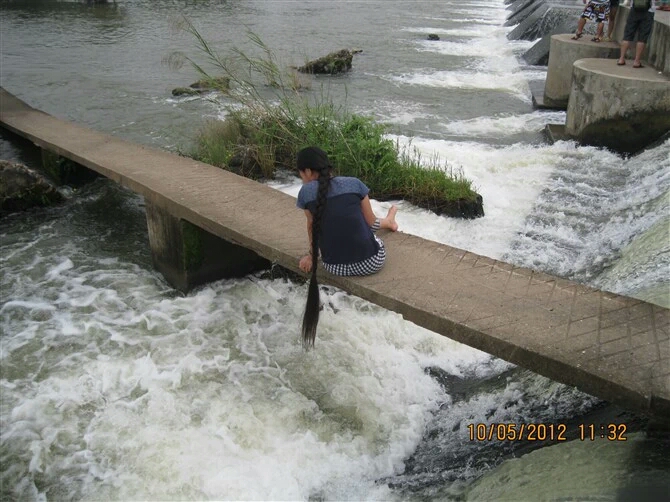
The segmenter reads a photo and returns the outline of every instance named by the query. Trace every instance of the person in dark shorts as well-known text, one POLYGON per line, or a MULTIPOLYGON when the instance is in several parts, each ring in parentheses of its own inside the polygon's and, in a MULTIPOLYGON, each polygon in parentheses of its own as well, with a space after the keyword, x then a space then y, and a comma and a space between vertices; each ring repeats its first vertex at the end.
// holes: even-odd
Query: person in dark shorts
POLYGON ((307 230, 311 252, 299 260, 299 268, 304 272, 311 272, 311 276, 302 327, 303 346, 313 346, 319 317, 320 303, 316 272, 319 253, 327 273, 343 276, 362 276, 376 273, 383 267, 386 255, 384 244, 374 233, 381 228, 395 232, 398 228, 395 218, 397 208, 392 205, 384 219, 376 218, 371 206, 368 187, 356 177, 332 176, 332 167, 326 153, 318 147, 310 146, 299 151, 297 157, 297 168, 303 183, 297 198, 297 206, 305 211, 307 219, 307 230))
POLYGON ((620 57, 617 62, 617 65, 621 66, 626 64, 625 57, 630 45, 635 39, 637 33, 637 40, 633 65, 633 68, 644 68, 640 61, 652 30, 654 17, 655 5, 655 0, 631 0, 631 10, 624 29, 624 33, 620 51, 620 57))
POLYGON ((603 41, 609 42, 613 41, 612 40, 612 34, 615 26, 617 13, 620 2, 619 0, 610 0, 609 3, 610 7, 608 19, 608 25, 607 34, 603 41))

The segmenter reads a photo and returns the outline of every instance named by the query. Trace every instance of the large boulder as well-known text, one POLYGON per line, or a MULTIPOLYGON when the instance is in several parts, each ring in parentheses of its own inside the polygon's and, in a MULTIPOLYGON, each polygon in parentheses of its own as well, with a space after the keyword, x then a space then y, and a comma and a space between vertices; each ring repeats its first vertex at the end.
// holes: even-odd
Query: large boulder
POLYGON ((303 66, 296 68, 300 73, 321 74, 334 74, 348 72, 352 67, 352 61, 355 54, 362 52, 362 50, 356 49, 351 50, 347 49, 331 53, 325 56, 307 63, 303 66))
POLYGON ((65 199, 53 183, 37 172, 21 164, 0 160, 0 214, 8 212, 24 210, 36 206, 46 206, 60 202, 65 199))

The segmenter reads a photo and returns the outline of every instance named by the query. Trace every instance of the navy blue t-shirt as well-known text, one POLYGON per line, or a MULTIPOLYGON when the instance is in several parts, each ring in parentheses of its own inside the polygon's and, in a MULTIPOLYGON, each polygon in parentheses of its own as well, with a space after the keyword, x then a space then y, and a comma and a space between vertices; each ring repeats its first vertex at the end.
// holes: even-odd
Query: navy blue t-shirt
MULTIPOLYGON (((361 202, 369 192, 368 187, 358 179, 353 177, 338 177, 331 178, 327 199, 327 203, 322 218, 319 239, 319 246, 323 262, 330 264, 347 264, 359 262, 374 256, 378 251, 378 245, 371 229, 365 220, 361 207, 361 202)), ((302 209, 307 209, 314 215, 316 208, 318 181, 311 181, 301 187, 297 200, 297 206, 302 209)))

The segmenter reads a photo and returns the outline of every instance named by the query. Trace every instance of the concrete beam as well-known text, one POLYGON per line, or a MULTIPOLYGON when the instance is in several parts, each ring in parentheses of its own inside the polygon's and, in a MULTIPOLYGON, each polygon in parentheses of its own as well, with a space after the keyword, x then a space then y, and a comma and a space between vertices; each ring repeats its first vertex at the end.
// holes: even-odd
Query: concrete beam
POLYGON ((660 137, 670 129, 670 77, 661 74, 651 67, 636 69, 629 64, 620 68, 614 61, 606 59, 581 59, 573 64, 573 78, 566 118, 566 134, 584 144, 602 146, 621 153, 635 153, 660 137))

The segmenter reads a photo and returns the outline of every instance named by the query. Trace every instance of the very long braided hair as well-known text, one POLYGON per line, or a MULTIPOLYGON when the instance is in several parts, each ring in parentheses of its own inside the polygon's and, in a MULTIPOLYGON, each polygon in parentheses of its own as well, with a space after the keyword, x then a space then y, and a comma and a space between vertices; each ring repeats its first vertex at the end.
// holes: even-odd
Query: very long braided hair
POLYGON ((302 337, 303 345, 307 348, 314 345, 320 310, 320 298, 317 277, 317 270, 319 251, 319 238, 322 217, 327 201, 327 195, 330 183, 332 167, 326 153, 317 147, 311 147, 303 148, 297 155, 297 168, 301 171, 308 169, 318 172, 318 187, 315 212, 313 213, 312 226, 312 240, 311 245, 312 267, 304 316, 302 326, 302 337))

